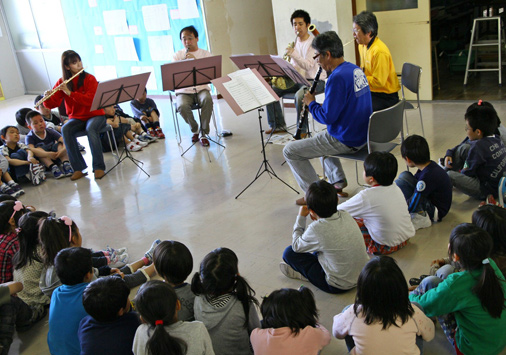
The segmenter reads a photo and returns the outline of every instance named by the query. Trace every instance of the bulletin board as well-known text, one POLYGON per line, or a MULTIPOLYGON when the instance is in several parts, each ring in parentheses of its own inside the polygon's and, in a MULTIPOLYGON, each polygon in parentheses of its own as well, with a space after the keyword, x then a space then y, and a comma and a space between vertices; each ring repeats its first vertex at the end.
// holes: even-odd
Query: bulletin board
POLYGON ((93 74, 101 81, 147 72, 151 72, 147 86, 148 94, 162 94, 161 65, 172 61, 173 53, 184 48, 178 35, 183 27, 193 25, 199 33, 199 48, 208 49, 206 29, 201 0, 62 0, 61 4, 72 49, 79 53, 86 71, 93 74))

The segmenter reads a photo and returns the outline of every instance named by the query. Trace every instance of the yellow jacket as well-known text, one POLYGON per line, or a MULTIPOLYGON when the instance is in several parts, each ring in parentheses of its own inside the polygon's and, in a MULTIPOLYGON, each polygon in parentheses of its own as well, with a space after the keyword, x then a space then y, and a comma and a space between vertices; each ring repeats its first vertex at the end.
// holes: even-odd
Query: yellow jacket
POLYGON ((366 45, 359 45, 359 50, 361 61, 361 66, 367 78, 371 92, 388 93, 394 93, 400 91, 400 86, 389 49, 377 36, 368 50, 366 45))

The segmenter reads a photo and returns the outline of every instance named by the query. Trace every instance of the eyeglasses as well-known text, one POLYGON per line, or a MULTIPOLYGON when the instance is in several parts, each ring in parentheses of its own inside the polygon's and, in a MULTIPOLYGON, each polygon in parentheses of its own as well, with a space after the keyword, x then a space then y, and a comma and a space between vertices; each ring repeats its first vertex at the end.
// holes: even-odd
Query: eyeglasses
POLYGON ((354 27, 352 30, 354 34, 358 34, 360 32, 360 28, 355 29, 354 27))
POLYGON ((320 57, 320 53, 316 54, 314 57, 313 55, 313 60, 315 60, 320 57))

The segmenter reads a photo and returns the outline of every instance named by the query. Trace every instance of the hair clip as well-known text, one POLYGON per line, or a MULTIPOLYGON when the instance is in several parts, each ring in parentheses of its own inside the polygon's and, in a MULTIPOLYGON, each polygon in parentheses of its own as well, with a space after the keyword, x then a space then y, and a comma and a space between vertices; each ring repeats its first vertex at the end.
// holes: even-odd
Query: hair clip
POLYGON ((482 106, 483 101, 480 99, 478 102, 478 106, 482 106))
POLYGON ((155 326, 162 325, 163 325, 163 320, 156 320, 155 322, 155 326))
POLYGON ((16 233, 18 234, 23 230, 21 229, 23 228, 19 227, 15 229, 16 233))
POLYGON ((23 204, 19 201, 16 201, 14 202, 13 211, 14 209, 13 213, 9 219, 9 220, 12 219, 17 212, 22 210, 24 208, 23 204))
POLYGON ((58 219, 62 221, 69 227, 69 244, 72 240, 72 224, 73 222, 71 218, 67 216, 63 216, 58 219))
POLYGON ((484 264, 490 264, 489 259, 490 258, 485 258, 484 260, 483 258, 482 264, 486 265, 484 264))

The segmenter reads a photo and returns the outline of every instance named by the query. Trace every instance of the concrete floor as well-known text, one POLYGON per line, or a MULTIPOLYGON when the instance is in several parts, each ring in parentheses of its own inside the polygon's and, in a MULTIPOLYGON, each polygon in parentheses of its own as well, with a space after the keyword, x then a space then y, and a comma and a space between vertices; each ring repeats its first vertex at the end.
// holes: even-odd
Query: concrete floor
MULTIPOLYGON (((238 199, 233 198, 252 181, 262 161, 257 111, 236 117, 223 100, 215 101, 219 131, 226 129, 232 131, 234 135, 220 140, 226 149, 213 144, 208 149, 196 144, 183 158, 179 156, 190 144, 191 132, 181 119, 183 142, 179 147, 175 139, 169 100, 157 99, 162 115, 162 123, 167 139, 158 142, 133 155, 144 162, 144 169, 151 175, 150 179, 127 160, 98 182, 91 175, 76 182, 49 178, 40 186, 26 186, 21 201, 45 211, 55 210, 58 216, 67 215, 75 219, 83 237, 83 246, 98 249, 109 245, 113 247, 127 246, 132 260, 140 258, 154 239, 176 239, 186 244, 193 254, 195 272, 203 256, 216 247, 228 247, 235 251, 240 259, 240 272, 250 283, 260 298, 275 289, 285 287, 298 288, 302 282, 286 278, 280 273, 278 265, 284 248, 291 243, 291 232, 298 210, 294 202, 300 196, 277 180, 264 174, 238 199)), ((461 222, 469 222, 478 202, 454 190, 454 201, 450 212, 443 222, 435 224, 430 228, 419 230, 406 247, 392 255, 397 260, 407 279, 426 273, 433 259, 445 256, 450 230, 461 222)), ((442 156, 448 147, 453 147, 465 137, 464 113, 471 101, 422 103, 426 137, 430 145, 433 161, 442 156)), ((308 284, 314 292, 322 324, 331 330, 333 316, 354 301, 355 290, 339 295, 329 295, 308 284)), ((17 336, 11 350, 12 354, 47 354, 46 334, 48 329, 46 318, 28 332, 17 336)), ((278 176, 299 191, 289 167, 283 164, 282 145, 267 145, 267 157, 278 176)), ((14 112, 21 107, 32 107, 33 95, 0 102, 0 124, 14 124, 14 112)), ((454 353, 438 325, 435 339, 424 345, 424 354, 449 354, 454 353)), ((352 196, 359 191, 355 178, 355 163, 346 161, 342 164, 347 173, 350 186, 346 189, 352 196)), ((324 354, 347 354, 344 341, 333 339, 331 345, 324 350, 324 354)), ((409 113, 410 133, 422 134, 417 113, 409 113)), ((505 117, 506 103, 498 101, 495 105, 500 117, 505 117)), ((295 123, 295 109, 286 109, 287 123, 295 123)), ((108 152, 105 156, 107 166, 111 167, 116 160, 108 152)), ((398 157, 400 170, 405 168, 397 147, 393 152, 398 157)), ((88 148, 84 158, 91 164, 88 148)), ((129 104, 123 104, 124 109, 129 112, 129 104)), ((86 138, 81 138, 81 143, 87 145, 86 138)), ((266 116, 262 120, 265 129, 266 116)), ((315 168, 320 162, 314 160, 315 168)))

